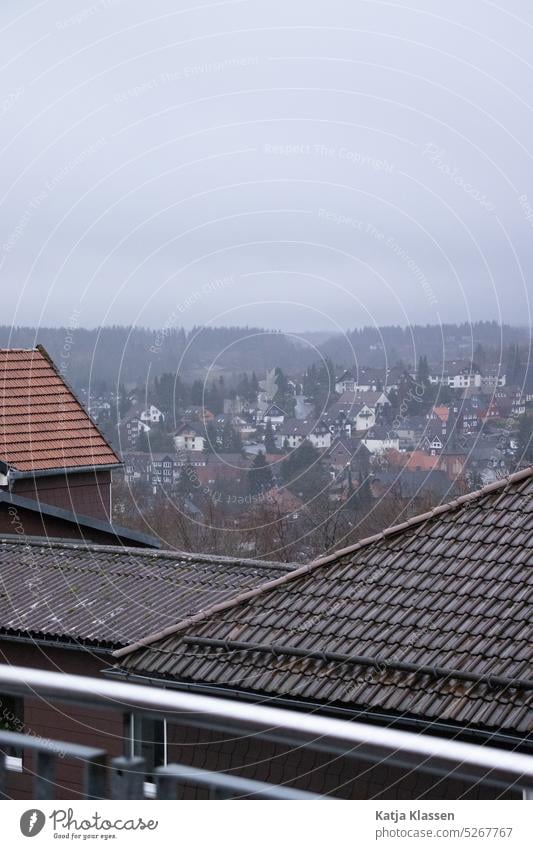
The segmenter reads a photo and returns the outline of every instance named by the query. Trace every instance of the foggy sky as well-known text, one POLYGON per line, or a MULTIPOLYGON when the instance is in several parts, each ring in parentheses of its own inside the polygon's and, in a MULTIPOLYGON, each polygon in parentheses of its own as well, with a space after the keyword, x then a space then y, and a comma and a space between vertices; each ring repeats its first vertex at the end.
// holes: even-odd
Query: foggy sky
POLYGON ((339 329, 366 324, 465 321, 488 318, 523 324, 530 322, 528 295, 533 259, 532 109, 533 105, 533 7, 528 0, 440 2, 435 0, 314 2, 304 0, 223 2, 110 0, 4 1, 0 8, 0 118, 2 323, 91 326, 114 323, 143 325, 250 324, 288 329, 339 329))

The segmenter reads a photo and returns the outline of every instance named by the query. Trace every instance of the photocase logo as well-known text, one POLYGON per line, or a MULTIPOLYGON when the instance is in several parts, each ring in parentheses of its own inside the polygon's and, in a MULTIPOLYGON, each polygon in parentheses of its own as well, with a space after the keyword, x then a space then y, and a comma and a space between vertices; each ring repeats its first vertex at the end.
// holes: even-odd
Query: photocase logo
POLYGON ((31 809, 23 813, 20 820, 20 828, 23 835, 27 837, 33 837, 40 833, 44 826, 46 820, 45 815, 41 810, 35 809, 31 809))

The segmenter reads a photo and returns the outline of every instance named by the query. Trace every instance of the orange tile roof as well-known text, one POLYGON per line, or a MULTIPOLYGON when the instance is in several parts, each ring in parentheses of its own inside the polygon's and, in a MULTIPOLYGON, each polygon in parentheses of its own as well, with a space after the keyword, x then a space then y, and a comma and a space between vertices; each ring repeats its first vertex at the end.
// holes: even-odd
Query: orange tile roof
POLYGON ((432 411, 441 421, 446 422, 448 421, 450 412, 449 407, 445 406, 434 406, 432 411))
POLYGON ((40 348, 34 350, 0 349, 0 459, 16 471, 42 471, 50 469, 68 469, 87 466, 104 466, 120 464, 120 460, 66 384, 44 350, 40 348))
POLYGON ((440 457, 436 456, 431 456, 420 450, 415 450, 411 452, 400 453, 392 448, 385 454, 391 464, 395 466, 400 466, 413 471, 419 470, 428 471, 438 469, 440 464, 440 457))

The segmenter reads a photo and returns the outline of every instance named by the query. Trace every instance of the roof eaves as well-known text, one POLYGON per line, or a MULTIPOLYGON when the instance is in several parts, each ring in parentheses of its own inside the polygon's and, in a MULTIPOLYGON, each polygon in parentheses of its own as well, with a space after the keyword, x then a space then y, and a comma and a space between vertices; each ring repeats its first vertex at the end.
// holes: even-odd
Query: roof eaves
POLYGON ((94 464, 82 466, 70 466, 49 468, 45 469, 23 470, 16 469, 16 466, 8 466, 9 476, 13 479, 20 479, 78 473, 93 471, 102 471, 118 469, 125 465, 122 461, 117 460, 117 463, 94 464))

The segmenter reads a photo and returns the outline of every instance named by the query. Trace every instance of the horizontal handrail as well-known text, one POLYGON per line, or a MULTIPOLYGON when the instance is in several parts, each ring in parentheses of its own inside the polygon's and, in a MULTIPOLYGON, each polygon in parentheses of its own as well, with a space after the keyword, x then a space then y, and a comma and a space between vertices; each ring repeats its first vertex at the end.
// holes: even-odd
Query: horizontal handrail
POLYGON ((177 784, 188 784, 205 787, 210 790, 219 798, 248 798, 278 800, 325 800, 327 797, 299 790, 286 785, 275 785, 221 772, 214 772, 200 769, 180 764, 172 764, 155 769, 154 775, 157 788, 157 798, 161 799, 170 798, 175 798, 175 788, 177 784))
POLYGON ((5 747, 22 748, 35 751, 55 754, 59 753, 61 757, 70 757, 86 761, 96 760, 105 755, 105 751, 101 749, 73 743, 36 737, 19 732, 4 731, 0 731, 0 750, 5 747))
POLYGON ((291 741, 295 739, 310 745, 331 746, 362 758, 385 759, 394 764, 440 774, 452 774, 472 781, 483 780, 493 784, 533 789, 533 756, 521 753, 368 724, 244 702, 143 685, 13 666, 0 666, 0 691, 21 695, 40 696, 108 709, 155 715, 168 720, 203 726, 207 717, 211 722, 222 723, 226 728, 241 731, 245 728, 266 736, 272 732, 291 741))

